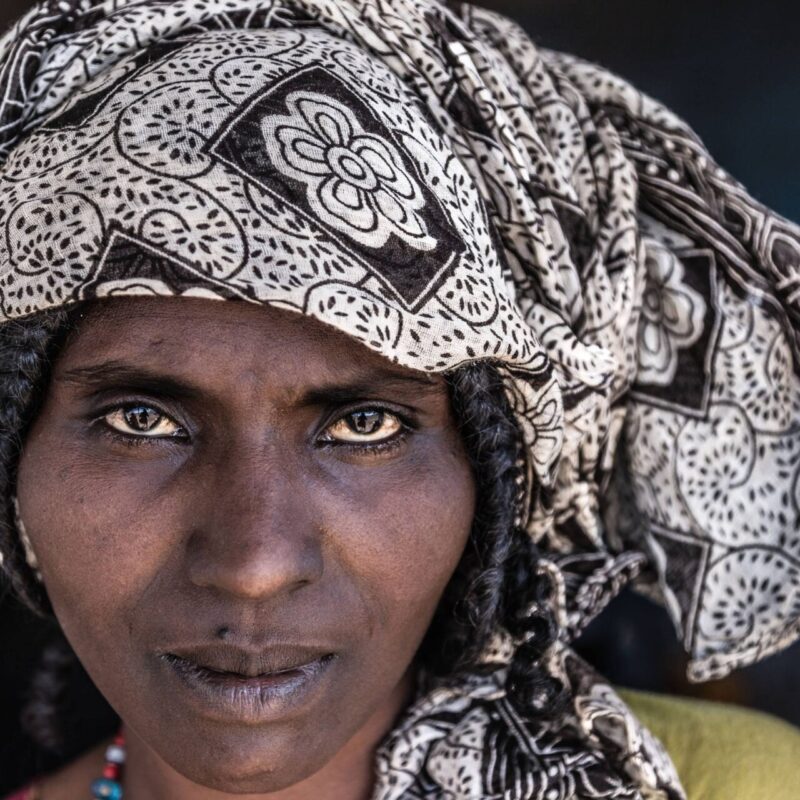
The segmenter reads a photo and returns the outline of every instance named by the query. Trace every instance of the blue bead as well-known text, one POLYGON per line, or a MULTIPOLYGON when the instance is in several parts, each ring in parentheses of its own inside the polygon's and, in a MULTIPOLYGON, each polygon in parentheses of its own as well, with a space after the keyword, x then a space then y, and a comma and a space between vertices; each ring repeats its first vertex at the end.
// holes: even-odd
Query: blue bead
POLYGON ((123 791, 121 785, 116 781, 104 778, 101 778, 94 781, 91 786, 91 790, 93 797, 97 800, 121 800, 123 796, 123 791))

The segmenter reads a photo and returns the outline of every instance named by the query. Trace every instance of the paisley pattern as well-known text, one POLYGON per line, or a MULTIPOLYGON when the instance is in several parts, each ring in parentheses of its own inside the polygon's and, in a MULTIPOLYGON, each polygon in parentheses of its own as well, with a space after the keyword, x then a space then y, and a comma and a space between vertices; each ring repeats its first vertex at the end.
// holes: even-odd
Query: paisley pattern
POLYGON ((547 722, 520 718, 502 689, 506 673, 500 668, 453 682, 421 683, 419 696, 377 752, 378 789, 374 796, 384 800, 406 800, 410 798, 441 798, 464 800, 551 798, 555 799, 596 798, 606 800, 669 800, 683 797, 671 763, 660 743, 638 724, 622 701, 582 662, 567 651, 552 654, 561 678, 574 690, 575 712, 547 722))
POLYGON ((7 320, 91 298, 129 294, 201 297, 276 304, 331 324, 396 362, 421 370, 444 371, 478 358, 498 364, 525 441, 523 524, 542 549, 563 637, 549 667, 573 689, 572 709, 557 723, 518 720, 502 696, 502 659, 479 677, 426 690, 381 753, 378 798, 679 798, 682 793, 667 758, 609 689, 572 657, 566 644, 631 580, 662 599, 683 635, 695 680, 716 677, 783 647, 800 635, 800 231, 762 206, 716 164, 693 132, 668 110, 615 76, 572 56, 539 49, 514 23, 478 7, 421 0, 55 0, 37 5, 0 43, 0 319, 7 320))

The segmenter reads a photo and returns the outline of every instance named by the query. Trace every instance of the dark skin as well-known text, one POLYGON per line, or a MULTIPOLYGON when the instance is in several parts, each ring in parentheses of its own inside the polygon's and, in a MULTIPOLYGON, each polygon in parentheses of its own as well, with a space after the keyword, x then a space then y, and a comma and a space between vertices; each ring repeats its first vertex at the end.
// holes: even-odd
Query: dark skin
MULTIPOLYGON (((109 299, 91 309, 56 362, 45 403, 28 436, 20 464, 17 500, 58 620, 94 682, 124 720, 128 736, 125 800, 223 800, 227 797, 362 800, 371 794, 374 751, 411 697, 416 652, 468 538, 474 511, 475 483, 452 416, 445 380, 397 366, 345 335, 302 315, 245 303, 165 298, 109 299), (289 698, 230 706, 189 689, 166 659, 193 647, 217 647, 230 674, 246 672, 230 654, 255 653, 250 681, 260 681, 277 661, 305 675, 289 698)), ((99 748, 44 784, 45 800, 72 799, 86 793, 103 762, 99 748)))

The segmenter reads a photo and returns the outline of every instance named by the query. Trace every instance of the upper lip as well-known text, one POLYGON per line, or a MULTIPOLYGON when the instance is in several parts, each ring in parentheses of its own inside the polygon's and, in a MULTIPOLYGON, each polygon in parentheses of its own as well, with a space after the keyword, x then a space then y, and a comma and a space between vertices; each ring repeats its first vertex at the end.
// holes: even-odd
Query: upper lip
POLYGON ((165 648, 158 651, 159 656, 167 660, 175 656, 203 668, 223 673, 232 673, 247 677, 254 677, 297 669, 320 659, 333 654, 331 650, 314 646, 287 644, 276 644, 260 649, 241 647, 229 644, 214 644, 165 648))

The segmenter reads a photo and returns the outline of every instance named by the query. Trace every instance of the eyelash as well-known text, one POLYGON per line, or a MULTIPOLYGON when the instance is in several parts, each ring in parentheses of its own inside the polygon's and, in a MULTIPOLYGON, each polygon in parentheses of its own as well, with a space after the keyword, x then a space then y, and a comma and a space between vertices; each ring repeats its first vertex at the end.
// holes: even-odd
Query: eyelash
POLYGON ((394 417, 399 424, 399 430, 388 438, 381 441, 360 443, 331 440, 321 440, 317 443, 319 448, 326 450, 339 450, 343 449, 360 454, 383 454, 394 450, 401 446, 416 428, 412 420, 400 412, 385 405, 376 404, 372 405, 362 405, 348 408, 329 419, 325 424, 323 432, 327 430, 340 421, 360 412, 374 411, 394 417))
POLYGON ((160 415, 172 419, 172 417, 155 404, 147 402, 136 402, 132 401, 109 406, 100 411, 92 420, 92 424, 98 428, 101 435, 129 447, 137 447, 158 442, 170 444, 185 441, 187 437, 185 427, 178 425, 184 434, 171 437, 149 437, 142 435, 126 434, 112 427, 106 420, 109 415, 119 411, 127 411, 138 406, 146 407, 155 411, 160 415))
MULTIPOLYGON (((361 454, 383 454, 398 448, 415 429, 414 423, 404 415, 393 409, 383 405, 364 405, 348 409, 326 422, 325 431, 337 422, 361 411, 377 411, 395 417, 400 425, 399 431, 383 441, 357 443, 332 440, 318 440, 318 448, 325 450, 343 449, 361 454)), ((143 435, 127 434, 117 430, 106 422, 106 418, 116 411, 126 411, 138 406, 147 407, 172 420, 170 415, 154 403, 132 401, 107 407, 93 419, 93 423, 98 425, 103 435, 128 447, 137 447, 158 442, 171 444, 184 441, 188 438, 185 428, 177 423, 184 435, 152 437, 143 435)))

